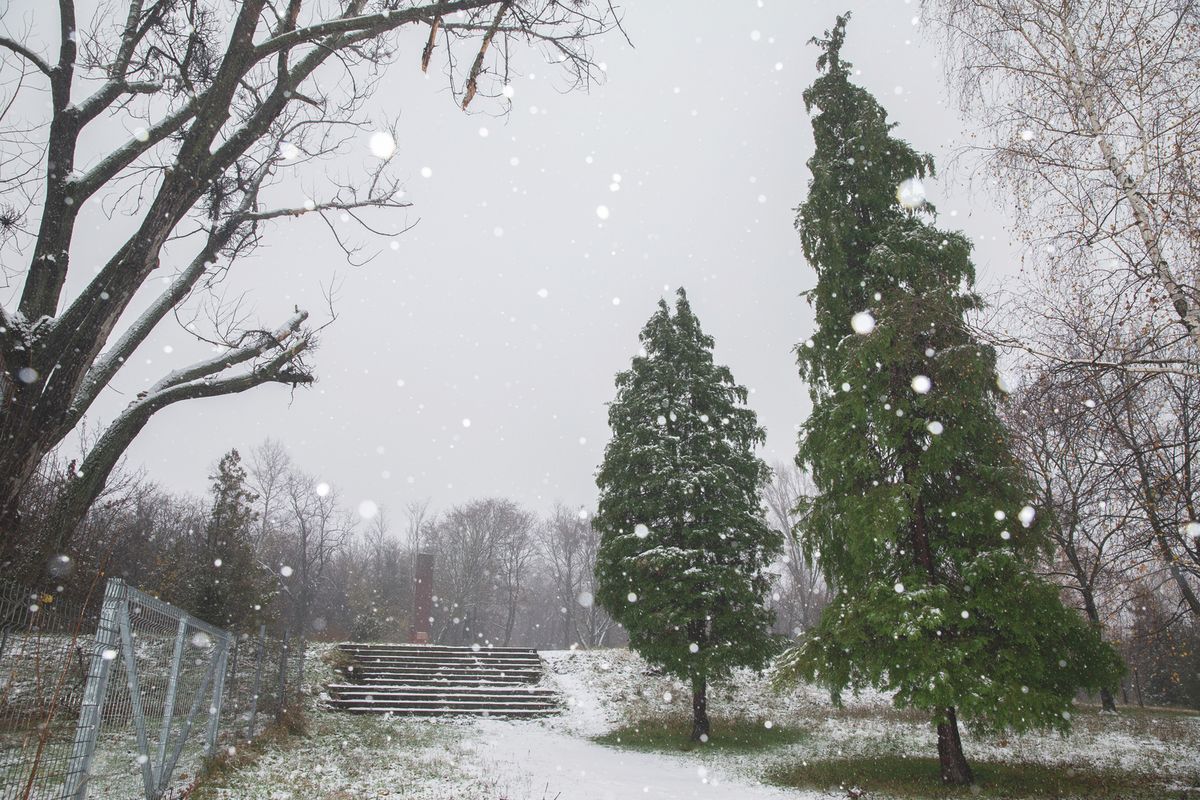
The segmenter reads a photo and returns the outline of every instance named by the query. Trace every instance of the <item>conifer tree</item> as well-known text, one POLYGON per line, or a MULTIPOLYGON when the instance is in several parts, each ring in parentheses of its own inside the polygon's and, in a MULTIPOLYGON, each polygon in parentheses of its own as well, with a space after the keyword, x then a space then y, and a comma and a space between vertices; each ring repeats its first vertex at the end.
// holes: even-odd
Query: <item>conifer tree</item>
POLYGON ((754 451, 766 435, 747 403, 747 389, 736 384, 729 368, 713 364, 713 338, 704 334, 681 288, 673 315, 664 300, 641 332, 642 351, 616 379, 617 393, 608 410, 612 436, 597 477, 601 497, 594 523, 601 536, 596 569, 597 600, 628 631, 631 646, 649 662, 692 685, 693 740, 708 739, 707 682, 727 676, 735 666, 761 668, 775 649, 769 631, 772 616, 762 603, 769 584, 763 573, 781 546, 781 536, 765 524, 758 492, 769 472, 754 451))
POLYGON ((1041 522, 1027 502, 1035 494, 996 414, 1001 398, 994 351, 973 336, 963 315, 979 307, 968 239, 933 227, 934 208, 923 201, 920 179, 933 173, 932 159, 892 136, 886 112, 867 91, 852 84, 842 52, 846 16, 818 43, 820 76, 804 94, 816 141, 810 192, 796 219, 805 256, 819 278, 808 299, 816 308, 817 332, 797 350, 800 371, 810 388, 814 411, 802 430, 797 463, 809 469, 820 494, 808 506, 800 528, 808 558, 817 558, 836 595, 815 629, 780 660, 780 679, 817 679, 838 695, 872 686, 894 693, 896 705, 928 710, 936 725, 942 781, 961 785, 974 780, 959 739, 958 716, 980 729, 1067 728, 1074 692, 1102 688, 1119 670, 1116 656, 1030 567, 1047 546, 1041 522))
POLYGON ((249 536, 251 524, 257 516, 251 505, 258 498, 247 486, 247 476, 238 451, 233 448, 222 457, 211 480, 212 506, 201 543, 199 558, 201 562, 195 572, 193 607, 197 616, 221 627, 243 628, 260 615, 270 593, 264 572, 258 565, 249 536))

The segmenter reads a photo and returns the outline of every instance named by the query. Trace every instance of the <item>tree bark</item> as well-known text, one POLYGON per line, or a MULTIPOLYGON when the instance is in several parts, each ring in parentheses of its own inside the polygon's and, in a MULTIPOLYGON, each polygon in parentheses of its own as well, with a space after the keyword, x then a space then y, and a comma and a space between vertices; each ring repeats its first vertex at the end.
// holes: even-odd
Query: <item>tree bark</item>
POLYGON ((707 711, 707 683, 705 675, 694 675, 692 681, 692 697, 693 725, 690 740, 695 741, 706 741, 710 731, 710 723, 707 711))
MULTIPOLYGON (((1084 602, 1086 616, 1097 631, 1098 635, 1102 635, 1103 630, 1094 595, 1090 586, 1085 585, 1081 590, 1084 602)), ((1100 691, 1102 711, 1116 713, 1116 707, 1113 693, 1109 687, 1102 687, 1100 691)))
POLYGON ((970 785, 974 780, 973 774, 963 754, 956 714, 954 706, 944 709, 944 720, 937 723, 939 763, 942 783, 950 785, 970 785))

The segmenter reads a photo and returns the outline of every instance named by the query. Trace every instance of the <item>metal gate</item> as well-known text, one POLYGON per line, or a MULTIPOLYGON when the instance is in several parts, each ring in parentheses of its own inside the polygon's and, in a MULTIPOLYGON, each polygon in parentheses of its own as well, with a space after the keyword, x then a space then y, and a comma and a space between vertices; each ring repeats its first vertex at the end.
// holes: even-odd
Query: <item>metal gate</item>
POLYGON ((231 635, 170 604, 152 597, 112 577, 107 583, 73 745, 63 797, 69 800, 85 800, 98 758, 121 759, 134 752, 132 774, 140 773, 140 784, 146 800, 157 800, 166 792, 182 756, 211 756, 215 750, 231 635), (203 726, 203 739, 196 737, 203 726))

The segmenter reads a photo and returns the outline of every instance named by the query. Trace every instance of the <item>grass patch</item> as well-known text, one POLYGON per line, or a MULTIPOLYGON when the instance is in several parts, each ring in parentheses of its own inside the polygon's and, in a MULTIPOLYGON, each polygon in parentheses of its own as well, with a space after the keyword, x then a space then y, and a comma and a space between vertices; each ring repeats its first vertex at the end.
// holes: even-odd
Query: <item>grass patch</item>
POLYGON ((883 795, 904 798, 1055 798, 1104 798, 1112 800, 1154 800, 1197 796, 1156 784, 1143 775, 1115 770, 1074 768, 1027 763, 971 763, 977 781, 972 787, 949 787, 941 784, 938 761, 933 758, 912 758, 885 755, 808 761, 768 771, 767 779, 773 783, 794 788, 848 791, 856 787, 868 797, 883 795))
POLYGON ((692 721, 690 716, 641 717, 593 740, 601 744, 651 752, 676 752, 700 749, 734 752, 754 752, 801 741, 808 737, 807 731, 751 717, 713 718, 709 742, 694 742, 690 740, 692 721))

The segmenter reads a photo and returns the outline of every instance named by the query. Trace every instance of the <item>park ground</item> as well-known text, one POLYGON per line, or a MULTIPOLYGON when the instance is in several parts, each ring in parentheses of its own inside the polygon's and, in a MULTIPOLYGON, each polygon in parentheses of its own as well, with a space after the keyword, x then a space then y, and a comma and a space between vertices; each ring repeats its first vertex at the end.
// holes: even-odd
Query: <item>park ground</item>
POLYGON ((1089 704, 1078 704, 1069 736, 1055 733, 992 737, 965 734, 965 748, 978 776, 976 787, 948 791, 937 784, 934 731, 920 714, 894 709, 887 697, 874 693, 849 699, 838 709, 819 688, 804 686, 777 695, 764 677, 745 672, 710 691, 713 741, 692 748, 687 741, 690 696, 683 685, 650 669, 632 651, 618 650, 544 652, 547 683, 562 693, 564 714, 539 721, 471 720, 418 720, 338 713, 321 708, 320 683, 331 678, 328 659, 317 658, 303 732, 273 736, 213 766, 193 797, 197 800, 350 800, 354 798, 399 798, 415 800, 619 800, 638 797, 659 800, 808 800, 812 798, 977 798, 1200 798, 1200 716, 1188 710, 1123 707, 1120 714, 1100 714, 1089 704))

